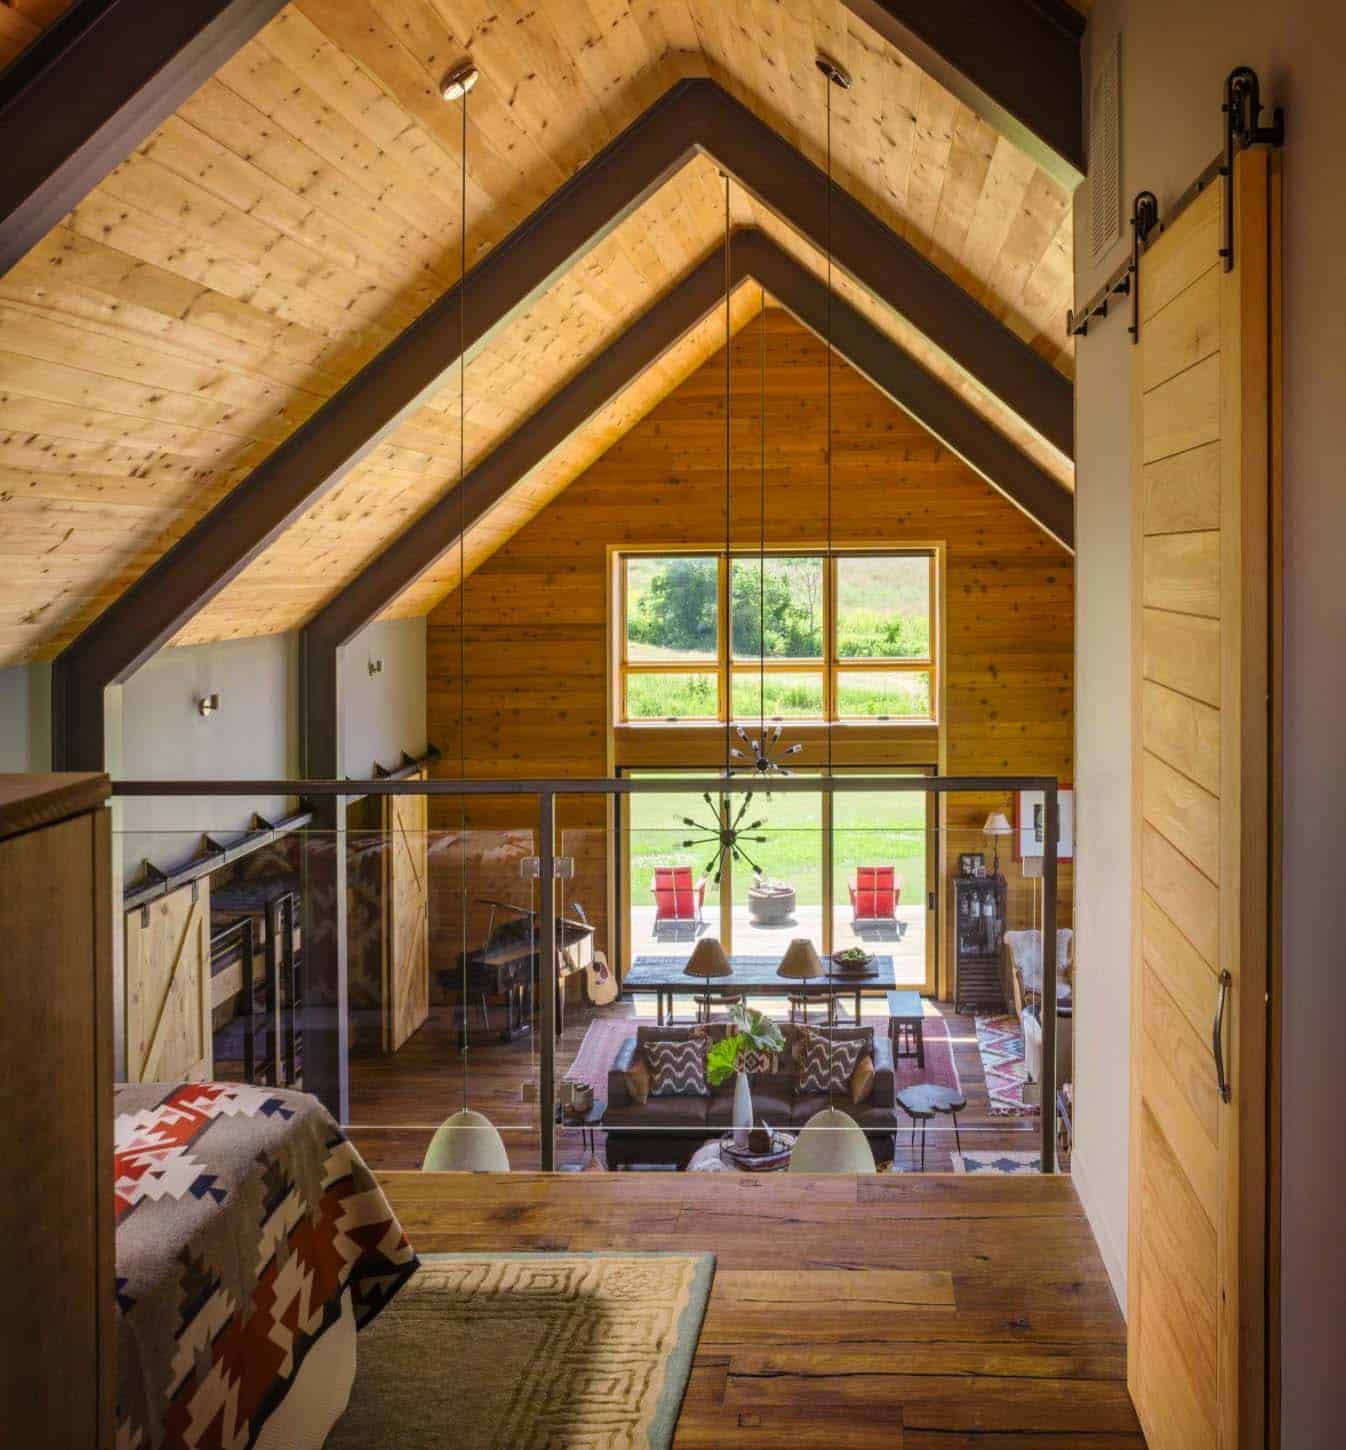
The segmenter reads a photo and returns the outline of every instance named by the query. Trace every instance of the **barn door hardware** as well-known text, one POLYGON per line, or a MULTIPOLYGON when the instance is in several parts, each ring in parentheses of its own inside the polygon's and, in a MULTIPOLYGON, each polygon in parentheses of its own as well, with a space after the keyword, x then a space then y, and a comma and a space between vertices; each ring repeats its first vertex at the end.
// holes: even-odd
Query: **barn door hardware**
POLYGON ((1225 273, 1231 271, 1234 264, 1234 152, 1258 145, 1278 147, 1284 144, 1284 119, 1282 107, 1273 108, 1271 126, 1260 125, 1262 109, 1259 80, 1253 68, 1241 66, 1231 71, 1225 82, 1225 97, 1222 109, 1225 120, 1225 152, 1221 171, 1224 181, 1224 225, 1225 243, 1219 251, 1225 273))
POLYGON ((1146 190, 1137 194, 1134 200, 1131 220, 1132 234, 1132 250, 1130 266, 1133 281, 1131 287, 1132 321, 1128 328, 1133 346, 1139 341, 1140 311, 1140 280, 1139 265, 1141 252, 1151 232, 1159 226, 1159 212, 1157 199, 1153 192, 1146 190))
MULTIPOLYGON (((568 880, 574 878, 574 858, 559 856, 553 858, 553 879, 568 880)), ((541 878, 541 861, 539 857, 533 856, 520 859, 520 876, 526 880, 536 880, 541 878)))
POLYGON ((1107 318, 1109 310, 1109 303, 1112 298, 1127 296, 1131 290, 1131 265, 1129 260, 1100 290, 1089 304, 1077 314, 1072 308, 1067 312, 1067 330, 1070 337, 1087 335, 1089 324, 1096 318, 1107 318))

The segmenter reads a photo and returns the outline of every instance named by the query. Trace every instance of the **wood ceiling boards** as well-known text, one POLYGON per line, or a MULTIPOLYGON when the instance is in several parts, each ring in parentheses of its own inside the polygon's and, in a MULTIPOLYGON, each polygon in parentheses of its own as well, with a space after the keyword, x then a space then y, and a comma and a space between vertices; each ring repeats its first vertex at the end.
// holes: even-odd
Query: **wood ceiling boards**
MULTIPOLYGON (((434 92, 442 70, 468 44, 484 75, 470 105, 469 243, 477 259, 682 73, 706 70, 819 162, 823 117, 811 54, 825 45, 855 72, 857 88, 836 101, 834 170, 840 181, 1068 376, 1072 365, 1060 323, 1070 292, 1069 202, 1064 190, 832 1, 732 7, 700 0, 645 9, 611 1, 556 6, 304 0, 281 13, 0 283, 0 502, 9 556, 0 598, 0 660, 50 657, 457 276, 458 117, 434 92)), ((658 217, 589 257, 563 289, 542 299, 469 369, 468 461, 489 448, 713 244, 721 226, 719 182, 708 163, 691 163, 671 186, 658 217)), ((180 639, 220 638, 293 627, 457 477, 455 399, 431 400, 405 439, 331 494, 289 551, 283 538, 242 608, 223 595, 180 639)), ((736 223, 781 226, 736 195, 736 223)))

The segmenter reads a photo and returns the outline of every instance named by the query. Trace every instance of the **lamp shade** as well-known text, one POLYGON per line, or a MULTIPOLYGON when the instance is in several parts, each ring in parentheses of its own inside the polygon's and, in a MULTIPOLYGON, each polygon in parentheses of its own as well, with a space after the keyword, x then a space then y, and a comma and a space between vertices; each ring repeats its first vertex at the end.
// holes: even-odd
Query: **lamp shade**
POLYGON ((990 836, 1012 835, 1014 829, 1003 812, 994 812, 989 815, 983 828, 983 834, 990 836))
POLYGON ((507 1152, 499 1133, 483 1114, 464 1108, 446 1120, 433 1135, 422 1164, 423 1171, 442 1172, 509 1172, 510 1168, 507 1152))
POLYGON ((697 942, 683 970, 685 975, 703 978, 719 978, 733 975, 733 969, 718 939, 707 937, 697 942))
POLYGON ((811 940, 804 938, 796 938, 791 941, 784 954, 777 970, 777 975, 783 978, 805 980, 819 977, 825 974, 818 954, 811 940))
POLYGON ((839 1109, 829 1106, 812 1116, 801 1130, 791 1153, 788 1171, 803 1173, 876 1173, 876 1167, 872 1149, 863 1131, 853 1118, 839 1109))

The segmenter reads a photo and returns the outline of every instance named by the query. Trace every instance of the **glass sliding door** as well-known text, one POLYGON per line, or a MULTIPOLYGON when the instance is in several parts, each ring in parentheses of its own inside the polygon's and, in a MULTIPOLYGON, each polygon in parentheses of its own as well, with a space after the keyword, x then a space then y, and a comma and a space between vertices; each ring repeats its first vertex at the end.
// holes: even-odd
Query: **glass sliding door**
POLYGON ((933 866, 934 856, 934 796, 912 792, 837 793, 831 800, 832 950, 859 947, 870 953, 893 956, 898 986, 929 992, 934 990, 933 866))

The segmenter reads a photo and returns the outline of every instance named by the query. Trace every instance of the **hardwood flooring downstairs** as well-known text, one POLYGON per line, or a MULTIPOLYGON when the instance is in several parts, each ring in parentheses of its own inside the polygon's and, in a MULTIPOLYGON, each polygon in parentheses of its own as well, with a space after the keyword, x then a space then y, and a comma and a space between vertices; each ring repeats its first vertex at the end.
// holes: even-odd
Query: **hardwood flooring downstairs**
POLYGON ((836 1176, 696 1174, 568 1174, 452 1175, 388 1172, 378 1176, 415 1246, 422 1252, 540 1250, 710 1251, 718 1258, 713 1290, 675 1440, 677 1450, 795 1446, 900 1450, 1142 1450, 1145 1444, 1125 1387, 1125 1329, 1074 1187, 1066 1176, 836 1176))
MULTIPOLYGON (((350 1068, 350 1136, 372 1168, 418 1169, 435 1126, 463 1105, 463 1064, 451 1007, 435 1005, 426 1023, 394 1054, 353 1056, 350 1068)), ((508 1044, 495 1042, 472 1047, 468 1060, 470 1105, 486 1114, 500 1130, 515 1171, 539 1167, 537 1105, 526 1096, 539 1080, 538 1043, 531 1034, 508 1044)), ((1037 1152, 1040 1121, 1035 1117, 1009 1117, 991 1114, 973 1018, 934 1001, 927 1003, 926 1014, 944 1019, 969 1109, 958 1117, 962 1144, 968 1151, 1037 1152)), ((617 1018, 635 1019, 635 1004, 626 998, 608 1007, 568 1006, 556 1056, 558 1078, 563 1075, 579 1049, 590 1021, 617 1018)), ((929 1128, 925 1164, 930 1172, 949 1172, 953 1167, 954 1136, 947 1119, 941 1119, 929 1128)), ((593 1162, 580 1133, 571 1127, 557 1132, 557 1163, 574 1169, 593 1162)), ((908 1171, 920 1162, 907 1131, 899 1132, 895 1166, 908 1171)), ((866 1002, 865 1019, 883 1030, 882 1003, 866 1002)), ((603 1133, 595 1133, 598 1162, 603 1163, 603 1133)), ((643 1003, 641 1020, 652 1020, 652 1003, 643 1003)))

